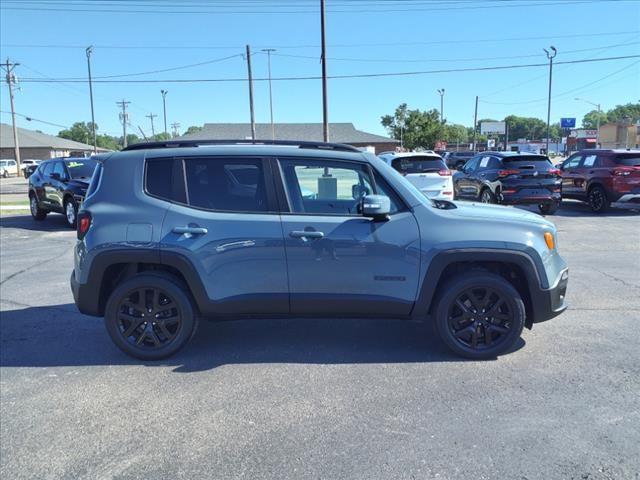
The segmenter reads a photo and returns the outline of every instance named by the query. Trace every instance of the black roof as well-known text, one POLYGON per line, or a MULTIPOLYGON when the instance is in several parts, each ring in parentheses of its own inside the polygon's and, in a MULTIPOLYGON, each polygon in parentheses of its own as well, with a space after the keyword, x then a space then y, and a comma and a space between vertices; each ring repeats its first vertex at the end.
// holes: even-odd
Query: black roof
POLYGON ((123 151, 139 150, 173 148, 186 148, 213 145, 224 146, 230 146, 234 145, 239 146, 285 146, 296 147, 302 149, 326 150, 356 152, 361 152, 361 150, 349 145, 334 143, 303 141, 277 140, 221 140, 203 139, 201 140, 184 138, 166 141, 137 143, 124 148, 123 151))

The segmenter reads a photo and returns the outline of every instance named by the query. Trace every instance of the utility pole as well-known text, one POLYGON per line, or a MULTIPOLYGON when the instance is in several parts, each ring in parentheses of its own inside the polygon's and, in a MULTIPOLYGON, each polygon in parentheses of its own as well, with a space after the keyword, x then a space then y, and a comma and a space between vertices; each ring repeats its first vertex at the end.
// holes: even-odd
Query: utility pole
POLYGON ((598 117, 597 115, 596 125, 597 129, 596 148, 600 148, 600 124, 601 110, 601 106, 599 103, 595 103, 590 101, 583 98, 575 98, 576 101, 582 101, 587 103, 593 106, 597 107, 598 117))
POLYGON ((167 90, 161 90, 162 97, 163 101, 163 106, 164 126, 164 132, 165 140, 169 139, 168 135, 167 126, 166 104, 166 96, 168 92, 167 90))
POLYGON ((440 116, 441 124, 444 124, 443 107, 443 99, 445 94, 445 90, 443 87, 442 89, 438 89, 437 91, 441 98, 440 112, 440 116))
POLYGON ((320 0, 321 18, 321 54, 322 76, 322 88, 323 110, 323 138, 324 142, 328 142, 329 140, 328 106, 327 89, 327 80, 326 57, 326 42, 325 19, 325 0, 320 0))
POLYGON ((16 120, 14 102, 13 86, 15 82, 15 76, 13 73, 13 69, 21 64, 17 63, 11 63, 7 57, 6 63, 3 66, 7 73, 6 76, 6 80, 8 85, 10 97, 10 103, 12 118, 13 129, 14 145, 14 153, 16 162, 17 174, 18 176, 20 173, 21 162, 20 158, 19 141, 16 120))
POLYGON ((272 87, 271 62, 271 53, 277 50, 272 48, 268 48, 266 49, 262 49, 262 51, 267 53, 268 57, 268 67, 269 89, 270 116, 272 135, 272 140, 275 140, 275 132, 273 110, 272 87))
POLYGON ((138 124, 138 128, 143 137, 145 141, 148 141, 148 139, 145 134, 141 127, 138 124))
POLYGON ((549 148, 550 126, 550 117, 551 103, 552 81, 552 75, 553 59, 557 54, 557 50, 554 46, 550 46, 551 52, 546 49, 543 49, 545 52, 549 61, 549 75, 548 98, 547 126, 546 152, 547 156, 549 153, 549 148))
POLYGON ((173 136, 174 138, 178 136, 179 135, 179 131, 178 130, 180 127, 180 123, 174 122, 176 123, 172 123, 171 126, 173 130, 173 136))
POLYGON ((476 96, 475 99, 474 123, 473 136, 473 149, 472 149, 475 153, 476 149, 476 144, 477 124, 478 103, 478 96, 476 96))
POLYGON ((250 46, 246 44, 246 53, 248 73, 249 93, 250 112, 251 128, 251 132, 252 140, 256 141, 256 131, 254 110, 253 89, 252 76, 251 63, 251 59, 250 46))
POLYGON ((121 107, 122 111, 119 116, 123 126, 123 148, 127 148, 127 132, 126 128, 128 121, 128 115, 126 111, 127 106, 132 102, 127 101, 124 99, 121 101, 115 103, 121 107))
POLYGON ((154 118, 158 116, 150 112, 150 114, 145 116, 150 119, 151 124, 152 136, 153 137, 155 136, 154 123, 154 118))
POLYGON ((97 143, 96 128, 94 110, 94 104, 92 88, 91 60, 90 62, 92 51, 92 46, 86 47, 86 52, 88 72, 89 89, 90 97, 92 128, 93 140, 94 154, 98 153, 97 152, 97 143))

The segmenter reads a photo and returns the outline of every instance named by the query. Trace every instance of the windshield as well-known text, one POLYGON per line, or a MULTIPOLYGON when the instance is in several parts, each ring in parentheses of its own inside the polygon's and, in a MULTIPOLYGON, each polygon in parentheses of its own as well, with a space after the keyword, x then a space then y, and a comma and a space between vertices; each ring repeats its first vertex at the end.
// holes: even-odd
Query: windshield
POLYGON ((422 156, 416 156, 414 157, 405 157, 397 158, 392 161, 392 167, 397 171, 401 173, 408 174, 436 172, 447 168, 443 160, 437 158, 422 156))
POLYGON ((92 175, 97 163, 95 160, 88 158, 80 158, 78 159, 70 160, 66 162, 66 166, 70 174, 72 179, 90 178, 92 175))
POLYGON ((636 153, 631 154, 621 154, 616 156, 615 161, 616 164, 626 166, 640 166, 640 155, 636 153))

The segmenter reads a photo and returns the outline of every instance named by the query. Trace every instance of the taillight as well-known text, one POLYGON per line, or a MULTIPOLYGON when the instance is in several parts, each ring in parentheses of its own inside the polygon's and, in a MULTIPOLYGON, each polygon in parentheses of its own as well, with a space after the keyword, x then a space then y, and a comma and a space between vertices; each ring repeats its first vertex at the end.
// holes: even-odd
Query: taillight
POLYGON ((441 169, 443 170, 439 170, 438 173, 441 176, 450 176, 452 175, 450 170, 448 169, 441 169))
POLYGON ((77 239, 82 240, 90 228, 92 219, 91 214, 87 211, 82 211, 78 213, 77 226, 77 239))
POLYGON ((520 171, 518 170, 499 170, 498 172, 498 176, 502 178, 502 177, 506 177, 512 175, 520 174, 520 171))
POLYGON ((561 177, 561 171, 562 170, 553 168, 554 169, 550 169, 549 172, 550 174, 555 175, 559 177, 561 177))

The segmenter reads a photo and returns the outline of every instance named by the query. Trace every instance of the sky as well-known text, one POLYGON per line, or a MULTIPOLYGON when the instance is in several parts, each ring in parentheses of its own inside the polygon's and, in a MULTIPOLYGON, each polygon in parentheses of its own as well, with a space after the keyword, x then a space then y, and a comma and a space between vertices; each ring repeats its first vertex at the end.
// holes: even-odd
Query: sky
MULTIPOLYGON (((151 0, 1 0, 0 5, 0 58, 21 64, 15 68, 19 88, 15 95, 15 111, 34 120, 18 116, 18 126, 54 134, 76 121, 91 121, 85 47, 93 45, 91 60, 94 88, 95 115, 100 134, 121 135, 118 100, 129 101, 129 131, 151 133, 149 114, 154 114, 155 133, 163 131, 161 89, 167 90, 167 124, 180 123, 180 133, 192 125, 221 122, 250 122, 245 45, 251 45, 256 122, 269 122, 268 57, 261 49, 272 48, 273 104, 275 122, 322 122, 319 0, 189 0, 181 1, 151 0), (316 77, 311 79, 285 80, 281 78, 316 77), (77 80, 52 83, 50 79, 77 80)), ((395 74, 382 76, 328 79, 329 122, 351 122, 360 130, 385 135, 379 117, 392 113, 401 102, 420 110, 440 109, 439 89, 444 89, 444 116, 448 122, 473 126, 475 97, 479 95, 478 118, 501 119, 510 114, 546 119, 549 69, 544 48, 557 48, 553 73, 551 122, 567 117, 581 118, 595 107, 575 97, 601 104, 602 110, 640 100, 640 0, 326 0, 327 75, 395 74), (604 61, 565 64, 561 62, 635 55, 639 57, 604 61), (483 70, 474 69, 532 64, 542 66, 483 70)), ((8 88, 3 81, 0 100, 2 123, 11 122, 8 88)))

